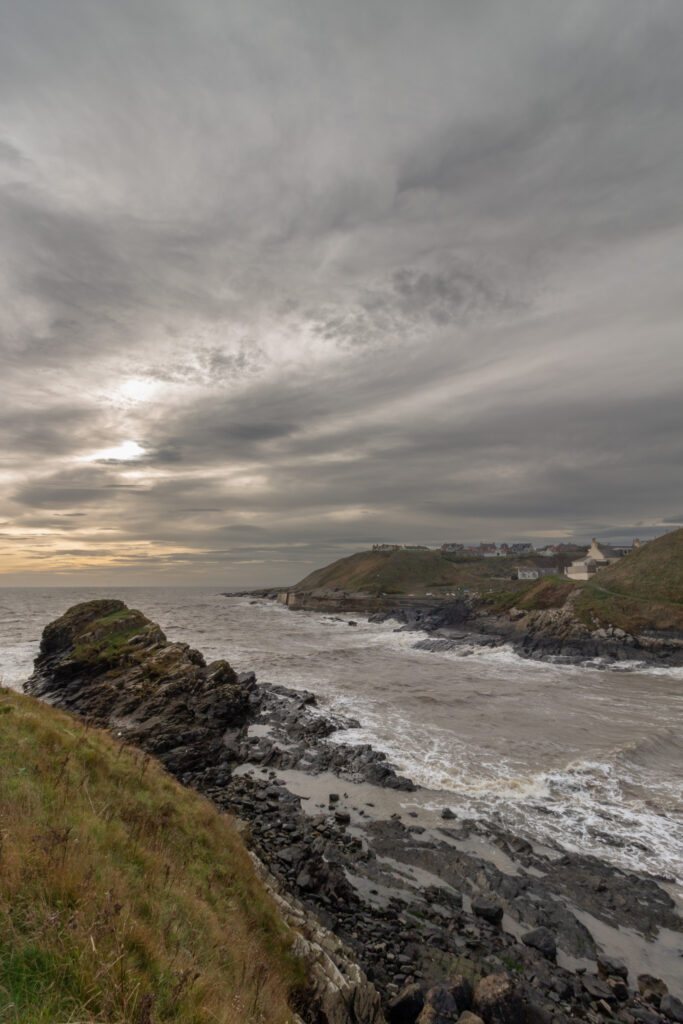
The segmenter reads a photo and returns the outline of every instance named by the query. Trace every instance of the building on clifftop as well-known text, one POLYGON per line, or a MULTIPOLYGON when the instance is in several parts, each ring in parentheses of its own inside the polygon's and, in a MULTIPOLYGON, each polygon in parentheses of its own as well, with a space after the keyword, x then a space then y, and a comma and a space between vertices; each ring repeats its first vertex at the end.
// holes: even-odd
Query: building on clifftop
POLYGON ((579 559, 571 563, 565 570, 565 574, 568 578, 576 580, 586 580, 590 578, 600 569, 614 563, 641 545, 637 537, 631 546, 612 546, 598 542, 594 537, 587 553, 579 559))

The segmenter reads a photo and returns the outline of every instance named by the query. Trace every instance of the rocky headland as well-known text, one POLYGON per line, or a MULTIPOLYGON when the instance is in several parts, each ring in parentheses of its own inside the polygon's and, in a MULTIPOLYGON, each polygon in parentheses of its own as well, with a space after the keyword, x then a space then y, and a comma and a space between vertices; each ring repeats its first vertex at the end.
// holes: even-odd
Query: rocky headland
MULTIPOLYGON (((495 826, 427 810, 411 780, 401 777, 380 751, 339 741, 355 721, 322 714, 312 693, 259 685, 252 672, 238 674, 225 660, 206 664, 201 654, 184 644, 170 643, 158 626, 116 600, 78 605, 46 628, 27 692, 79 715, 159 759, 171 774, 241 820, 244 837, 281 905, 282 914, 300 937, 300 951, 308 966, 311 998, 299 1011, 309 1024, 416 1024, 563 1024, 573 1019, 648 1024, 683 1022, 683 1005, 669 987, 683 944, 683 924, 664 880, 622 871, 593 858, 532 844, 495 826)), ((462 627, 463 623, 433 621, 434 610, 422 609, 418 620, 434 633, 462 627)))

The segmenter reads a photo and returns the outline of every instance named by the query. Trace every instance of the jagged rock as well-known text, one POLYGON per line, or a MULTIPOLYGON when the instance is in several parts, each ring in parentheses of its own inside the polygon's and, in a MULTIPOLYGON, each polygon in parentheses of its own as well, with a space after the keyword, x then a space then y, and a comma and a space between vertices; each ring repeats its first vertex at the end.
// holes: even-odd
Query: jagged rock
POLYGON ((680 999, 668 993, 661 997, 660 1008, 662 1013, 677 1024, 683 1024, 683 1003, 680 999))
POLYGON ((44 629, 34 671, 24 688, 28 693, 83 716, 157 756, 176 775, 214 765, 230 756, 222 738, 227 732, 229 744, 234 738, 234 729, 246 723, 252 681, 240 682, 228 661, 216 661, 207 666, 201 653, 184 644, 168 642, 160 627, 119 600, 97 600, 74 606, 44 629))
POLYGON ((325 927, 292 896, 283 889, 257 858, 252 856, 257 872, 277 904, 281 916, 295 934, 293 952, 303 960, 307 968, 309 1013, 305 1016, 319 1024, 386 1024, 378 992, 358 965, 352 953, 344 943, 325 927))
POLYGON ((523 1024, 525 1017, 523 1002, 510 975, 504 972, 489 975, 478 982, 474 992, 473 1008, 475 1013, 487 1024, 523 1024))
POLYGON ((386 1015, 389 1024, 415 1024, 424 1004, 424 996, 419 984, 412 984, 407 986, 393 999, 389 1002, 386 1015))
POLYGON ((457 1018, 457 1024, 484 1024, 482 1018, 470 1011, 465 1011, 457 1018))
POLYGON ((471 901, 472 910, 475 915, 493 924, 498 924, 502 919, 504 911, 502 906, 483 896, 477 896, 471 901))
POLYGON ((455 820, 456 816, 454 812, 448 807, 444 807, 441 812, 441 818, 444 820, 455 820))
POLYGON ((554 934, 547 927, 539 927, 522 935, 521 940, 527 946, 536 949, 549 959, 554 959, 556 955, 556 942, 554 934))
POLYGON ((639 991, 645 1000, 658 1007, 662 997, 668 994, 668 988, 664 981, 645 973, 638 975, 637 982, 639 991))

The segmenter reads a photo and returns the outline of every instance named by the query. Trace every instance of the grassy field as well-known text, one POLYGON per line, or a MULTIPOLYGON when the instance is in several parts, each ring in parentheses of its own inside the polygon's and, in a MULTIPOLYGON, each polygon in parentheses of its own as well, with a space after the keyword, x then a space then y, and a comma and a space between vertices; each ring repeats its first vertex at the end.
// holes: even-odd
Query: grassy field
POLYGON ((5 1024, 96 1024, 148 1024, 165 1021, 187 1024, 264 1022, 281 1024, 292 1019, 288 1008, 305 982, 302 964, 291 955, 290 938, 255 874, 248 854, 233 823, 200 796, 179 786, 154 761, 44 704, 0 687, 0 1020, 5 1024))

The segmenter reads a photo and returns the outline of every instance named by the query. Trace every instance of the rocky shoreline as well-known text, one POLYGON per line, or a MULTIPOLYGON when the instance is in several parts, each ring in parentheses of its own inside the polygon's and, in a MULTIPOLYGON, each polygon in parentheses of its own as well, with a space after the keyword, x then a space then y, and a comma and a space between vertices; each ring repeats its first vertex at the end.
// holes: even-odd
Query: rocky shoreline
POLYGON ((419 643, 421 649, 454 650, 467 653, 468 648, 510 646, 519 656, 558 663, 601 668, 638 663, 666 667, 683 666, 683 633, 643 630, 633 634, 612 625, 603 626, 596 623, 592 629, 573 615, 571 601, 563 607, 529 611, 513 607, 504 613, 494 614, 470 596, 451 599, 416 599, 370 595, 358 592, 314 591, 254 591, 235 596, 249 596, 253 599, 278 600, 294 611, 311 611, 325 613, 350 613, 365 616, 371 621, 395 620, 399 628, 424 631, 431 638, 419 643))
MULTIPOLYGON (((563 1024, 573 1019, 648 1024, 683 1022, 683 1005, 640 955, 651 948, 651 965, 677 956, 676 948, 664 949, 665 940, 683 948, 683 922, 663 881, 621 871, 594 858, 536 846, 495 826, 425 809, 413 782, 400 776, 380 751, 339 741, 355 721, 321 713, 313 693, 260 685, 252 673, 236 674, 226 661, 205 664, 202 655, 183 644, 170 644, 158 627, 118 602, 101 601, 78 607, 46 628, 28 692, 81 715, 159 758, 171 773, 241 819, 248 843, 295 916, 308 922, 309 961, 315 946, 317 993, 304 1016, 312 1024, 355 1022, 410 1024, 476 1024, 473 1014, 488 1024, 563 1024), (630 936, 634 944, 627 964, 613 955, 618 936, 630 936)), ((426 627, 434 631, 447 628, 427 618, 426 627)))

